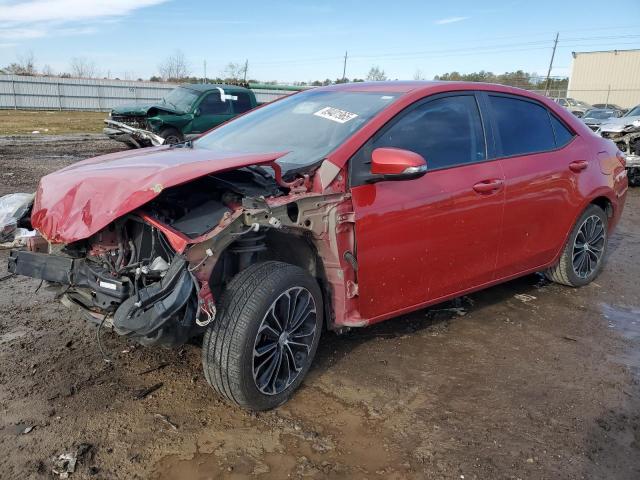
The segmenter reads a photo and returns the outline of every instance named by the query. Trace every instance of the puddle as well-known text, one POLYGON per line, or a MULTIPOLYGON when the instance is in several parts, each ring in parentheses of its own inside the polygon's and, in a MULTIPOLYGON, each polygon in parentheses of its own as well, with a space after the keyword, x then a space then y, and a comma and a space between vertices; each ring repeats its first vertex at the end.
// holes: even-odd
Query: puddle
POLYGON ((623 353, 611 355, 612 359, 629 367, 637 377, 640 377, 640 308, 634 307, 615 305, 611 305, 601 302, 600 306, 603 316, 607 319, 609 328, 621 333, 623 337, 629 340, 629 346, 623 353))

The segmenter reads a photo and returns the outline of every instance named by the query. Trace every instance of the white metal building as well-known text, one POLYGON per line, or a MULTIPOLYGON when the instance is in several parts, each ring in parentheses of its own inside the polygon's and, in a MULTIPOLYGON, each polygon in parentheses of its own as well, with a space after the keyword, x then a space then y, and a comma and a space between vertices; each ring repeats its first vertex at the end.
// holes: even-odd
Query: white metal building
POLYGON ((628 108, 640 104, 640 49, 620 50, 585 52, 573 52, 573 58, 568 88, 568 96, 591 104, 612 103, 624 108, 628 108))

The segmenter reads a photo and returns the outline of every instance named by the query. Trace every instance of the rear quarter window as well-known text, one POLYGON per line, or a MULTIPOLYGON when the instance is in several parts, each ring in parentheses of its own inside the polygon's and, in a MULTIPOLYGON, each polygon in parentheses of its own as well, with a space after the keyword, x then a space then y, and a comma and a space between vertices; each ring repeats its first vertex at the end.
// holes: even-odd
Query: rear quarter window
POLYGON ((544 107, 533 102, 512 97, 489 95, 491 106, 502 147, 502 156, 510 156, 528 154, 556 149, 556 141, 548 110, 544 107))
POLYGON ((560 148, 566 145, 573 139, 574 135, 561 121, 556 118, 553 114, 549 113, 549 114, 554 132, 555 135, 556 147, 560 148))

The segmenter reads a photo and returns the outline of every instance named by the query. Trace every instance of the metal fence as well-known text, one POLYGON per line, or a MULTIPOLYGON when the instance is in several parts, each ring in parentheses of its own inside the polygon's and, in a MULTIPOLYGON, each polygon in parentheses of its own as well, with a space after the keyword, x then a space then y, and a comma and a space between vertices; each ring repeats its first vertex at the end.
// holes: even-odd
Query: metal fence
MULTIPOLYGON (((108 111, 119 105, 125 104, 151 102, 159 100, 178 85, 168 83, 137 81, 131 81, 24 76, 14 75, 0 75, 0 109, 63 110, 108 111)), ((253 89, 258 102, 267 102, 292 93, 292 89, 267 86, 253 89)))

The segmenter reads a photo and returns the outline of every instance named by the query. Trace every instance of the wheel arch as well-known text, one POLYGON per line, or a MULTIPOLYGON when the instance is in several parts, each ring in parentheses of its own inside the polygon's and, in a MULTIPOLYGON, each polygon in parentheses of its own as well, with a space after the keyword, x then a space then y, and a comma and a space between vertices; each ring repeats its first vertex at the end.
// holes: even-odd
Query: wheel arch
POLYGON ((259 261, 270 260, 285 262, 299 267, 306 271, 318 282, 323 298, 323 303, 325 316, 324 321, 325 326, 330 329, 333 323, 333 310, 331 288, 327 278, 323 260, 311 238, 304 234, 300 235, 274 230, 268 230, 266 236, 267 250, 260 256, 259 261))

